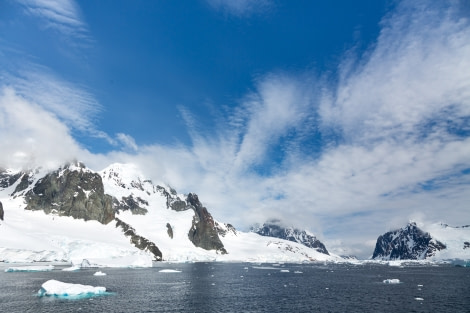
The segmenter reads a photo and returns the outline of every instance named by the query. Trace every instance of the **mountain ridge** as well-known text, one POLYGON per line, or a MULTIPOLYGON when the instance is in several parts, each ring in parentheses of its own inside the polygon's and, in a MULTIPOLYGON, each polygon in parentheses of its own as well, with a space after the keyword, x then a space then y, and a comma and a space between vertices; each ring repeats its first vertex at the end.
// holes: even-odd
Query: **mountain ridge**
POLYGON ((239 232, 230 224, 216 221, 194 193, 186 195, 179 194, 169 186, 154 185, 150 180, 145 179, 137 167, 131 165, 113 164, 98 172, 92 171, 80 162, 72 162, 55 170, 47 171, 40 168, 26 171, 14 171, 4 170, 0 172, 0 198, 3 202, 5 221, 0 224, 0 238, 9 238, 0 242, 0 255, 3 261, 71 261, 79 265, 85 259, 90 262, 107 266, 122 264, 137 266, 150 266, 152 260, 183 261, 211 260, 246 261, 280 261, 339 260, 339 257, 325 255, 297 243, 270 239, 255 234, 239 232))

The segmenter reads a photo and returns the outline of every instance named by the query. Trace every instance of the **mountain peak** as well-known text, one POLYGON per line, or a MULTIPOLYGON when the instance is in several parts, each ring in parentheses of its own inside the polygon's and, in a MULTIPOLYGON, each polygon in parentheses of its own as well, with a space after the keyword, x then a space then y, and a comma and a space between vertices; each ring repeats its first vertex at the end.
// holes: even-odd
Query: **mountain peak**
POLYGON ((251 231, 263 236, 273 237, 283 239, 290 241, 299 243, 307 247, 314 249, 319 252, 324 254, 329 255, 329 253, 324 244, 316 238, 317 237, 305 230, 300 230, 296 228, 292 227, 285 227, 282 222, 278 219, 271 219, 266 222, 261 226, 256 227, 252 227, 251 231))

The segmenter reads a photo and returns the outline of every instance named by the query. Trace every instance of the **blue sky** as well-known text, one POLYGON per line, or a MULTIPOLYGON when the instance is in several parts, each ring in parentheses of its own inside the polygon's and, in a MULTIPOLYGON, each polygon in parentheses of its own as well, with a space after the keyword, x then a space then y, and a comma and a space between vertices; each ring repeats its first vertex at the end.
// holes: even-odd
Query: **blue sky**
POLYGON ((150 179, 170 184, 181 192, 196 192, 215 217, 243 229, 269 218, 280 218, 289 224, 309 229, 325 240, 329 249, 363 255, 372 252, 375 239, 378 235, 411 219, 423 222, 468 223, 470 196, 470 9, 466 1, 282 1, 278 0, 109 1, 7 0, 0 3, 0 165, 6 167, 55 166, 72 158, 80 159, 97 171, 114 162, 136 163, 150 179))

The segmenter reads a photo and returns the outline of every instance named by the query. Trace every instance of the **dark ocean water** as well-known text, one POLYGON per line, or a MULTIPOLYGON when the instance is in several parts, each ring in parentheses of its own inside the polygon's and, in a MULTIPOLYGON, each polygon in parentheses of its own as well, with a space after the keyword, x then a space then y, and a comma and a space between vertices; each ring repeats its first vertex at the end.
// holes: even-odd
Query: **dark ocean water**
POLYGON ((155 268, 139 269, 100 269, 108 276, 92 276, 98 269, 85 269, 75 272, 65 272, 58 268, 50 272, 26 273, 22 272, 4 273, 5 264, 0 267, 0 312, 470 312, 470 268, 455 267, 450 265, 393 267, 384 265, 319 265, 289 264, 275 265, 267 264, 259 265, 235 263, 191 263, 187 264, 158 264, 155 268), (38 297, 37 293, 43 283, 51 278, 65 282, 105 287, 113 294, 84 299, 73 300, 50 297, 38 297), (400 279, 400 284, 384 284, 383 279, 400 279), (161 269, 180 269, 181 273, 161 273, 161 269))

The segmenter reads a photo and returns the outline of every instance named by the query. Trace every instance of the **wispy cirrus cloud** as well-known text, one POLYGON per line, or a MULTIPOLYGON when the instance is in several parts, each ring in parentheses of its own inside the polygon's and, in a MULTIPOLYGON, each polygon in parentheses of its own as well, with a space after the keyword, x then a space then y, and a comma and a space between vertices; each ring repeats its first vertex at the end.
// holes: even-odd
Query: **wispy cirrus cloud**
POLYGON ((57 31, 65 36, 82 39, 89 39, 88 28, 81 15, 79 7, 74 0, 15 0, 22 5, 26 14, 39 18, 42 21, 45 28, 57 31))
POLYGON ((262 13, 269 9, 273 6, 273 2, 269 0, 206 0, 214 9, 223 11, 232 15, 240 17, 244 17, 249 16, 256 13, 262 13))
POLYGON ((193 146, 164 147, 156 145, 145 147, 136 157, 114 154, 117 159, 137 161, 152 169, 148 174, 162 178, 184 192, 196 190, 216 217, 240 225, 273 217, 278 217, 294 225, 308 228, 334 242, 342 238, 351 253, 367 256, 371 247, 356 242, 369 242, 386 228, 406 223, 409 218, 423 214, 433 221, 443 220, 455 224, 470 219, 470 212, 464 208, 470 200, 469 170, 470 166, 470 60, 470 24, 467 18, 459 14, 458 3, 450 2, 441 3, 404 1, 381 22, 382 30, 373 47, 357 60, 346 58, 339 68, 339 81, 333 84, 326 80, 284 74, 268 75, 256 82, 256 88, 219 124, 224 126, 209 134, 197 131, 196 118, 191 118, 193 146), (321 151, 311 152, 306 145, 321 146, 321 151), (274 167, 275 171, 259 172, 260 167, 274 167), (159 159, 158 164, 150 165, 152 159, 159 159))
POLYGON ((102 110, 102 107, 91 92, 87 91, 85 87, 66 81, 55 74, 48 68, 31 63, 24 65, 15 72, 3 72, 0 81, 3 85, 9 86, 14 89, 17 94, 34 103, 46 110, 51 112, 66 124, 71 129, 86 133, 95 137, 111 140, 105 133, 97 129, 95 125, 96 118, 102 110))

